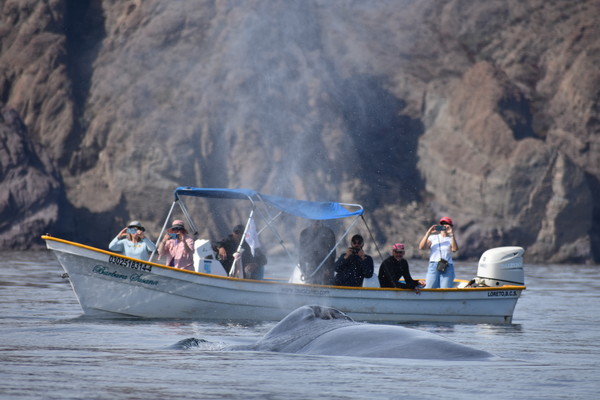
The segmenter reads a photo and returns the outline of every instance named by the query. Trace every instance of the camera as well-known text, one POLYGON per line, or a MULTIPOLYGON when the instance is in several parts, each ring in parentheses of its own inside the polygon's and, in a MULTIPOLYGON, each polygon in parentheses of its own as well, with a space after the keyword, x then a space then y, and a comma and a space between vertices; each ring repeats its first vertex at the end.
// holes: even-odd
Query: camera
POLYGON ((358 254, 360 250, 360 249, 352 247, 350 248, 352 253, 354 254, 358 254))
POLYGON ((175 233, 169 233, 167 234, 171 237, 169 238, 174 240, 177 239, 178 235, 175 233))
POLYGON ((445 231, 446 229, 445 227, 441 225, 437 225, 435 228, 435 230, 439 232, 441 231, 445 231))
POLYGON ((127 233, 130 234, 136 234, 137 232, 137 228, 133 228, 129 227, 128 229, 127 227, 127 233))

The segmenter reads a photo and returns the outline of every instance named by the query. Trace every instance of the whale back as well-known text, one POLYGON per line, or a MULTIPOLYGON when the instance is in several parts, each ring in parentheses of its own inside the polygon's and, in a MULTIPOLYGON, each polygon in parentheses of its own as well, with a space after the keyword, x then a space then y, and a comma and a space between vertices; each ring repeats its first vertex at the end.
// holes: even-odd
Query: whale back
POLYGON ((324 333, 338 329, 345 326, 356 324, 352 319, 337 309, 315 305, 300 307, 288 315, 269 331, 262 339, 257 342, 254 349, 261 351, 268 351, 289 352, 294 353, 298 352, 309 343, 324 333))

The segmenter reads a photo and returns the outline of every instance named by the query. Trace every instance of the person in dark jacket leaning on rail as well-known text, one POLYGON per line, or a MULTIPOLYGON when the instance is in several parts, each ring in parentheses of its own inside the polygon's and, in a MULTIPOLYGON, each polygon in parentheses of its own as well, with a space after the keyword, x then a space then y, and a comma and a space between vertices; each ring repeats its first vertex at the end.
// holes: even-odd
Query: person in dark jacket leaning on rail
POLYGON ((335 269, 336 275, 334 279, 335 286, 347 286, 362 287, 364 278, 370 278, 373 276, 374 266, 372 257, 364 253, 363 249, 364 241, 361 235, 354 235, 351 240, 351 245, 341 257, 335 262, 335 269))
POLYGON ((424 282, 415 280, 411 277, 408 262, 404 259, 405 247, 403 243, 397 243, 392 246, 392 255, 382 262, 379 270, 378 277, 381 288, 390 288, 419 289, 419 286, 424 286, 424 282), (403 276, 405 283, 398 282, 403 276))

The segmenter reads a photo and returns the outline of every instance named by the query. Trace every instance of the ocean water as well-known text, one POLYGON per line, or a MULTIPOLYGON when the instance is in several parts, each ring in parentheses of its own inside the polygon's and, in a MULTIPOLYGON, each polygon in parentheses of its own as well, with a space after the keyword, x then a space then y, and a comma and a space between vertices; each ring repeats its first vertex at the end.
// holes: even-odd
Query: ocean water
MULTIPOLYGON (((0 399, 380 399, 455 399, 474 398, 497 399, 597 399, 600 393, 600 266, 554 265, 525 265, 527 289, 517 304, 512 325, 419 323, 405 326, 435 333, 453 341, 493 353, 501 359, 483 362, 311 356, 262 352, 220 351, 220 343, 253 343, 270 329, 275 323, 248 325, 194 321, 95 320, 84 317, 68 282, 61 277, 62 270, 51 252, 42 251, 31 253, 6 252, 0 271, 0 399), (215 349, 176 350, 169 347, 188 337, 203 338, 215 343, 215 349)), ((457 276, 466 279, 475 275, 476 265, 457 264, 457 276)), ((425 266, 411 261, 413 277, 423 278, 425 266)))

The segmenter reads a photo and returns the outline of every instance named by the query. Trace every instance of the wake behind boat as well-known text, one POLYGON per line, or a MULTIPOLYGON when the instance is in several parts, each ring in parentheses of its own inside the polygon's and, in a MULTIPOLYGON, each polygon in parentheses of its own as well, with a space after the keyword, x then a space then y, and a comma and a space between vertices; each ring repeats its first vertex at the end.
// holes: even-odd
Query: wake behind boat
MULTIPOLYGON (((236 272, 244 269, 232 269, 231 274, 226 274, 209 240, 197 239, 195 243, 194 271, 173 268, 153 260, 144 261, 46 235, 44 239, 49 249, 53 250, 66 273, 85 314, 100 317, 133 316, 137 317, 241 321, 277 321, 299 307, 310 304, 336 308, 358 321, 379 322, 406 322, 417 321, 471 323, 511 323, 516 302, 524 289, 522 261, 523 249, 519 247, 504 247, 488 250, 480 259, 477 279, 480 287, 467 287, 467 280, 456 280, 454 288, 413 290, 372 287, 341 287, 305 283, 297 265, 290 279, 271 279, 254 280, 237 277, 236 272)), ((297 264, 291 250, 296 241, 283 240, 281 226, 290 227, 289 217, 313 220, 347 220, 346 228, 332 250, 339 246, 364 213, 361 205, 330 202, 312 202, 272 196, 245 189, 217 189, 181 187, 175 190, 173 203, 163 227, 163 232, 178 206, 194 234, 198 231, 182 198, 196 198, 242 201, 250 207, 244 234, 249 232, 255 223, 263 225, 255 231, 258 236, 270 231, 272 242, 279 244, 290 259, 290 267, 297 264)), ((364 286, 374 286, 371 282, 364 286)))

